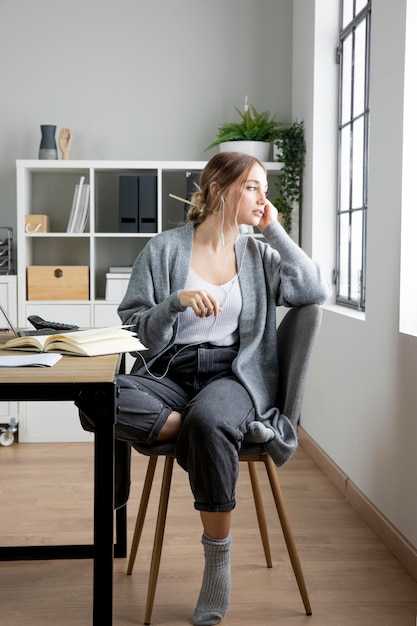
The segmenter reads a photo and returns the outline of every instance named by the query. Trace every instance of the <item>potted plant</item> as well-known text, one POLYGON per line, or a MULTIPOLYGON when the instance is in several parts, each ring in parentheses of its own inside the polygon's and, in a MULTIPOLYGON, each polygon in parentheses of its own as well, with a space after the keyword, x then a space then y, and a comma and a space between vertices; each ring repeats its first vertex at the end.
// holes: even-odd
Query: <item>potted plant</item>
POLYGON ((280 215, 280 220, 287 232, 291 234, 292 226, 292 215, 295 203, 301 206, 302 198, 302 178, 304 167, 306 147, 305 143, 303 122, 296 122, 281 128, 274 141, 274 145, 276 149, 276 160, 283 163, 283 167, 275 185, 278 195, 272 202, 278 210, 280 215))
POLYGON ((272 142, 276 139, 280 130, 285 124, 276 121, 275 117, 268 111, 259 112, 253 105, 246 106, 243 112, 234 107, 241 119, 237 122, 228 122, 221 125, 218 129, 216 139, 205 149, 207 150, 215 146, 219 146, 220 151, 237 151, 249 153, 257 157, 263 161, 268 161, 272 142))

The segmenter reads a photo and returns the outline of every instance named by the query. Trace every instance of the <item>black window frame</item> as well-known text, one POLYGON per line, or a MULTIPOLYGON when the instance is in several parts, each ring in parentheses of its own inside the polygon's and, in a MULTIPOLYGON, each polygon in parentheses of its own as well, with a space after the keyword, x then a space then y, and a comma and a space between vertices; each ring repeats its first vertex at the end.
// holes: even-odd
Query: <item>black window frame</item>
POLYGON ((372 2, 368 0, 356 14, 357 0, 340 0, 340 16, 339 43, 337 51, 337 60, 339 66, 338 145, 337 217, 337 241, 335 278, 336 288, 336 303, 342 305, 365 311, 366 295, 366 259, 368 188, 370 105, 369 99, 370 89, 371 6, 372 2), (354 207, 352 189, 354 184, 353 175, 354 148, 353 144, 355 125, 363 123, 363 140, 362 181, 362 202, 354 207), (356 29, 365 23, 365 39, 363 65, 363 111, 354 111, 357 104, 355 97, 357 86, 355 82, 355 57, 356 29), (360 250, 356 251, 356 260, 360 255, 359 269, 355 277, 352 261, 355 243, 352 236, 354 230, 356 234, 355 223, 360 224, 359 235, 360 250), (350 91, 349 110, 347 116, 343 90, 344 84, 344 69, 349 64, 350 91), (348 170, 343 162, 342 141, 348 137, 348 170), (343 24, 344 9, 347 2, 352 12, 352 18, 348 23, 343 24), (344 56, 350 51, 350 59, 346 57, 344 63, 344 56), (349 40, 350 48, 346 45, 349 40))

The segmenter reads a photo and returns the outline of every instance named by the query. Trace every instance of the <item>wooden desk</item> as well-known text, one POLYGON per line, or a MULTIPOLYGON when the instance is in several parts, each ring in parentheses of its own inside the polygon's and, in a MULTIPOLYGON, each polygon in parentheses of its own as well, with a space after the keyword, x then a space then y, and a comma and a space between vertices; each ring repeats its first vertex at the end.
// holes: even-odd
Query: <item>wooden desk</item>
MULTIPOLYGON (((94 545, 7 547, 0 547, 0 560, 54 559, 59 558, 93 558, 93 626, 111 626, 113 613, 113 556, 126 557, 126 506, 116 511, 116 544, 114 545, 114 463, 116 407, 117 388, 115 381, 120 361, 119 355, 95 357, 63 357, 54 367, 42 368, 27 367, 19 368, 0 368, 0 400, 17 401, 40 401, 65 400, 72 401, 96 422, 94 445, 94 545)), ((3 355, 21 353, 1 351, 3 355)))

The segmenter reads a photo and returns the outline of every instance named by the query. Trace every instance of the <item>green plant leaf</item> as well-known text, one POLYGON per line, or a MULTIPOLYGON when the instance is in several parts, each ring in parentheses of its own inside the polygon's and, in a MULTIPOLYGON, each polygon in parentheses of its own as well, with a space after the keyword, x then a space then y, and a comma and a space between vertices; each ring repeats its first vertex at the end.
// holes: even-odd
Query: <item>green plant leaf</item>
POLYGON ((223 142, 230 141, 262 141, 271 142, 276 139, 280 131, 285 124, 276 120, 276 115, 272 116, 269 111, 258 112, 252 105, 247 112, 242 112, 235 107, 241 121, 237 122, 228 122, 221 125, 218 129, 216 137, 206 150, 218 145, 223 142))
POLYGON ((302 198, 302 176, 304 167, 306 147, 305 143, 303 122, 296 122, 291 125, 281 129, 280 133, 274 142, 278 149, 280 156, 279 160, 284 163, 278 182, 275 184, 278 195, 272 202, 278 210, 282 217, 284 222, 284 227, 290 234, 292 226, 292 212, 295 203, 301 204, 302 198))

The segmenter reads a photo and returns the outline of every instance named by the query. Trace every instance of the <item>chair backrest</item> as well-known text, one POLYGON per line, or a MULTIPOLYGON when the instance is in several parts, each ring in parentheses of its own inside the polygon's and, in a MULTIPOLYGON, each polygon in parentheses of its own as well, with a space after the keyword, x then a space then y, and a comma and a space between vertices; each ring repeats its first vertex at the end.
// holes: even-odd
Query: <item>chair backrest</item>
POLYGON ((277 329, 277 345, 279 364, 279 370, 277 406, 284 415, 286 415, 295 427, 299 420, 305 385, 307 372, 312 352, 321 323, 322 311, 320 305, 311 304, 303 306, 291 308, 282 320, 277 329))

